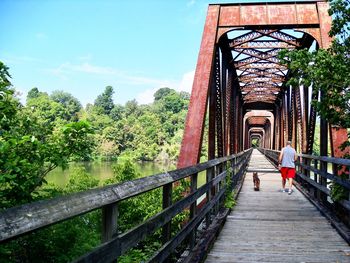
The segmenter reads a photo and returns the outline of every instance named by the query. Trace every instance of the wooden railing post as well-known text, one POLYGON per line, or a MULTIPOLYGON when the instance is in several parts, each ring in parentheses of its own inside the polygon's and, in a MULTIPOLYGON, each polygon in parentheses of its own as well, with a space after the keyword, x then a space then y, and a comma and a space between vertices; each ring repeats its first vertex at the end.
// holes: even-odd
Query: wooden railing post
MULTIPOLYGON (((222 169, 221 168, 221 164, 214 166, 215 171, 214 172, 215 177, 217 177, 220 173, 222 169)), ((218 213, 219 211, 219 207, 217 202, 214 206, 214 211, 215 217, 218 213)), ((219 184, 216 184, 214 188, 215 190, 215 194, 216 196, 219 192, 219 184)))
POLYGON ((116 203, 115 203, 104 206, 102 209, 102 232, 101 239, 102 243, 109 241, 117 232, 117 223, 118 211, 118 207, 116 203))
MULTIPOLYGON (((163 210, 168 207, 172 204, 172 183, 170 183, 163 186, 163 197, 162 204, 163 210)), ((162 231, 162 237, 163 245, 171 239, 171 219, 168 223, 163 226, 162 231)))
MULTIPOLYGON (((214 169, 212 166, 211 168, 207 169, 206 172, 206 181, 207 183, 211 181, 213 179, 214 169)), ((208 204, 211 200, 213 195, 213 189, 210 187, 207 192, 206 195, 207 202, 208 204)), ((211 213, 208 213, 206 216, 206 227, 208 228, 211 223, 211 213)))
POLYGON ((232 186, 235 185, 237 180, 235 175, 237 174, 237 166, 236 168, 237 162, 237 157, 233 157, 235 158, 231 161, 232 174, 231 177, 231 181, 232 183, 231 184, 232 186))
MULTIPOLYGON (((190 187, 191 193, 195 192, 197 189, 198 174, 196 173, 191 176, 191 185, 190 187)), ((189 243, 190 249, 192 249, 194 247, 196 238, 196 228, 195 228, 190 232, 189 243)), ((197 200, 196 200, 191 204, 190 209, 190 219, 192 219, 196 216, 197 210, 197 200)))
MULTIPOLYGON (((318 199, 319 197, 319 193, 318 189, 314 187, 314 197, 318 199)), ((314 181, 317 183, 320 181, 318 180, 320 176, 316 173, 314 171, 314 181)), ((318 168, 318 160, 314 159, 314 169, 317 170, 318 168)))
MULTIPOLYGON (((320 164, 320 168, 321 172, 325 173, 323 174, 327 173, 328 163, 324 161, 321 161, 320 164)), ((320 192, 320 200, 322 203, 326 203, 327 201, 327 195, 321 191, 320 192)), ((320 184, 323 186, 327 187, 327 179, 325 177, 321 176, 320 177, 320 184)))

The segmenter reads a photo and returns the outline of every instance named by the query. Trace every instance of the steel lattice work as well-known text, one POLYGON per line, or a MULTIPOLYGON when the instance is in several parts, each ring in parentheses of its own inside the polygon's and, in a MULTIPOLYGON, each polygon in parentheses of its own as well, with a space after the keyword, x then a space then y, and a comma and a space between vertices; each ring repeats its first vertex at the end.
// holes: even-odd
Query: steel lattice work
MULTIPOLYGON (((201 155, 205 121, 209 116, 208 159, 236 153, 251 146, 252 138, 263 141, 261 145, 268 148, 280 150, 287 140, 292 140, 294 146, 304 153, 311 153, 313 149, 316 120, 316 112, 311 103, 312 100, 322 99, 321 95, 312 92, 312 87, 301 87, 294 89, 286 84, 290 74, 286 66, 280 63, 278 55, 282 49, 322 48, 327 48, 331 42, 328 32, 331 26, 331 19, 328 13, 328 3, 322 0, 302 2, 256 3, 218 4, 209 5, 193 85, 191 97, 178 164, 179 168, 198 163, 201 155)), ((321 154, 327 155, 327 133, 330 132, 332 150, 335 156, 341 154, 335 150, 346 138, 345 130, 328 129, 328 124, 321 120, 321 154)))

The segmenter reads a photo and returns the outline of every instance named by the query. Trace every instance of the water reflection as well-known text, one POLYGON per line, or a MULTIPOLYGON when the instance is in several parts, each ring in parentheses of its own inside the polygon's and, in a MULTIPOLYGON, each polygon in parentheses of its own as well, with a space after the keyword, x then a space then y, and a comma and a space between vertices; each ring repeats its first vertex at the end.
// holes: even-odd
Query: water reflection
MULTIPOLYGON (((90 173, 92 176, 101 181, 113 177, 113 171, 112 167, 118 162, 116 161, 114 162, 88 162, 72 163, 67 170, 63 170, 59 167, 50 172, 47 177, 47 181, 55 184, 62 187, 69 181, 69 177, 72 171, 77 167, 84 167, 88 173, 90 173)), ((135 165, 137 170, 143 177, 176 169, 175 164, 168 164, 149 162, 136 162, 135 165)))

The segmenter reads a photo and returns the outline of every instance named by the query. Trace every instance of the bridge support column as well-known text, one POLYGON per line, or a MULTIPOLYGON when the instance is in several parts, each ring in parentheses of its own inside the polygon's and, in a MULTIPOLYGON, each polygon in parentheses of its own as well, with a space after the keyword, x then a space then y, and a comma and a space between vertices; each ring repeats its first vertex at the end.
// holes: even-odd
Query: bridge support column
POLYGON ((217 5, 209 6, 204 29, 195 75, 188 112, 186 120, 183 138, 177 167, 181 168, 195 164, 199 162, 202 141, 203 131, 206 113, 209 87, 211 86, 213 63, 213 58, 215 46, 220 7, 217 5))

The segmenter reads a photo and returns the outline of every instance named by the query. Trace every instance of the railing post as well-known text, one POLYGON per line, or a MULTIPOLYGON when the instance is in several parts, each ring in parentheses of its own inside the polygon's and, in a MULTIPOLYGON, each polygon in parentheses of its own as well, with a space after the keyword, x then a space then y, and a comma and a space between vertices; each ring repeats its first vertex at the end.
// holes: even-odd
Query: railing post
MULTIPOLYGON (((211 181, 213 179, 214 169, 212 166, 211 168, 207 169, 206 172, 206 181, 207 183, 211 181)), ((206 194, 207 203, 209 203, 211 201, 213 194, 213 190, 210 186, 206 194)), ((208 228, 211 223, 211 213, 208 213, 206 216, 206 227, 208 228)))
POLYGON ((232 186, 236 185, 236 180, 237 180, 236 176, 237 172, 237 157, 235 156, 231 162, 232 172, 231 180, 232 184, 232 186))
MULTIPOLYGON (((221 164, 219 164, 215 166, 215 170, 214 172, 216 178, 220 173, 222 171, 221 166, 221 164)), ((214 212, 215 216, 218 214, 219 210, 219 204, 218 206, 219 200, 214 206, 214 212)), ((219 183, 214 187, 215 191, 215 195, 219 193, 219 187, 220 183, 219 183)))
MULTIPOLYGON (((221 173, 224 172, 226 173, 225 179, 221 181, 218 185, 219 186, 218 193, 222 188, 226 187, 226 183, 228 174, 227 167, 227 163, 226 161, 221 164, 221 173)), ((221 203, 222 205, 226 197, 225 193, 219 200, 218 205, 218 210, 220 210, 221 203)))
MULTIPOLYGON (((163 195, 162 206, 163 210, 168 207, 172 204, 172 183, 170 183, 163 186, 163 195)), ((162 231, 162 239, 163 245, 171 239, 171 220, 163 226, 162 231)))
MULTIPOLYGON (((198 173, 191 175, 191 185, 190 187, 191 193, 197 190, 198 173)), ((196 200, 191 204, 190 209, 190 219, 192 219, 196 216, 197 210, 197 200, 196 200)), ((189 242, 190 249, 192 249, 194 247, 196 238, 196 227, 191 233, 190 235, 189 242)))
MULTIPOLYGON (((296 166, 296 172, 299 173, 304 174, 304 170, 301 165, 302 165, 302 158, 299 156, 297 156, 297 160, 298 164, 296 166)), ((301 185, 303 185, 301 178, 297 176, 296 179, 297 182, 301 185)))
MULTIPOLYGON (((314 187, 313 190, 314 188, 314 197, 318 199, 320 198, 319 194, 319 190, 318 189, 314 187)), ((319 179, 320 175, 314 172, 314 181, 317 183, 319 183, 319 179)), ((314 169, 317 170, 318 170, 318 160, 314 159, 314 169)))
POLYGON ((102 243, 109 241, 117 232, 117 223, 118 211, 118 207, 116 203, 115 203, 104 206, 102 209, 102 232, 101 239, 102 243))
MULTIPOLYGON (((320 169, 323 173, 327 173, 328 163, 324 161, 321 161, 320 164, 320 169)), ((327 201, 327 195, 321 191, 320 192, 320 201, 324 203, 328 202, 327 201)), ((324 176, 320 176, 320 184, 323 186, 327 187, 327 180, 324 176)))

